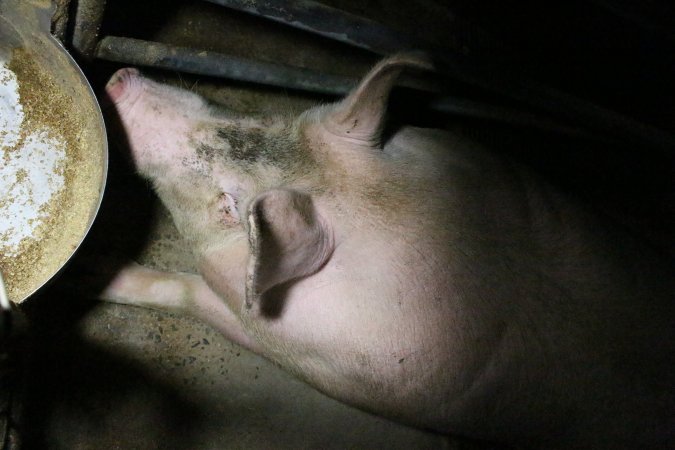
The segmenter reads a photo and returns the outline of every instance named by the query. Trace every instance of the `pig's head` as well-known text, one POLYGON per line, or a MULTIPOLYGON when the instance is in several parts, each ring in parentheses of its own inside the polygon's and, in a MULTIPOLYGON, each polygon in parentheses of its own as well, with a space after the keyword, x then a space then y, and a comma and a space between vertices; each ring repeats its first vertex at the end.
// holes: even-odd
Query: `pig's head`
POLYGON ((389 92, 404 67, 429 68, 430 64, 418 55, 402 54, 386 59, 371 70, 353 92, 340 102, 311 109, 295 118, 242 119, 218 109, 192 92, 160 84, 142 77, 136 69, 120 69, 105 87, 127 136, 132 158, 139 172, 152 181, 161 199, 171 212, 179 230, 192 244, 199 254, 211 251, 242 235, 248 238, 250 253, 247 278, 247 303, 275 285, 314 273, 328 260, 341 235, 339 220, 347 209, 369 208, 369 205, 340 204, 364 183, 363 178, 382 177, 378 164, 381 135, 389 92))

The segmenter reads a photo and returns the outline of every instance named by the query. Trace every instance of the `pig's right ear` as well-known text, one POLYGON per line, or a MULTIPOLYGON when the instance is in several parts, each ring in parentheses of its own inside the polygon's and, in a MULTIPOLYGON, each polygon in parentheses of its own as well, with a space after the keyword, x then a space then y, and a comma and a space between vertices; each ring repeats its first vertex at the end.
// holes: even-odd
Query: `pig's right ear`
POLYGON ((323 218, 315 210, 310 196, 294 190, 274 189, 263 193, 254 199, 248 209, 248 230, 251 253, 247 269, 246 288, 246 306, 249 308, 261 298, 262 294, 273 287, 289 281, 313 274, 323 266, 332 254, 334 246, 332 230, 323 218))
POLYGON ((429 59, 422 53, 416 52, 398 54, 383 60, 374 67, 351 93, 328 113, 324 120, 324 125, 333 133, 343 137, 357 140, 374 147, 379 146, 382 129, 383 129, 389 95, 396 81, 403 69, 408 68, 432 70, 433 66, 429 59))

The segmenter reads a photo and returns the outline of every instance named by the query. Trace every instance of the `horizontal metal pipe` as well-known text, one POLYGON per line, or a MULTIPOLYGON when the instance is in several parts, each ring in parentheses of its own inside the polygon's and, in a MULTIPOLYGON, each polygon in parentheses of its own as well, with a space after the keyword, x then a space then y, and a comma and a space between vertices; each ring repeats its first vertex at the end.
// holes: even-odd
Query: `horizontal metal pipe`
POLYGON ((486 62, 479 64, 460 55, 445 54, 437 57, 436 61, 441 72, 473 85, 498 93, 544 112, 552 117, 560 118, 569 123, 579 125, 591 131, 603 134, 610 138, 634 145, 647 145, 671 159, 675 158, 675 137, 670 133, 584 99, 549 86, 509 68, 486 62))
POLYGON ((206 0, 212 3, 265 18, 351 45, 384 55, 399 51, 420 48, 420 44, 414 41, 414 39, 371 20, 309 0, 206 0))
MULTIPOLYGON (((300 69, 282 65, 253 61, 212 52, 202 51, 135 39, 108 36, 102 39, 97 51, 97 58, 127 64, 160 68, 202 75, 219 77, 329 95, 345 95, 356 85, 357 80, 352 78, 331 76, 304 69, 300 69)), ((430 103, 428 108, 442 113, 496 121, 551 131, 562 134, 582 136, 582 132, 571 127, 560 126, 553 122, 522 111, 506 108, 501 108, 469 100, 445 97, 430 103)))
MULTIPOLYGON (((449 49, 426 49, 434 57, 439 72, 470 85, 517 100, 525 105, 545 112, 550 115, 606 135, 611 138, 619 138, 634 144, 647 144, 669 154, 675 149, 675 137, 669 133, 583 99, 530 79, 518 70, 507 66, 493 64, 489 61, 477 62, 449 49)), ((390 54, 409 49, 425 50, 426 46, 373 21, 309 0, 207 0, 213 3, 266 18, 380 54, 390 54)))
POLYGON ((543 115, 517 109, 482 103, 467 99, 454 97, 443 97, 432 101, 426 106, 430 109, 441 113, 502 123, 527 128, 531 128, 563 135, 597 141, 608 141, 603 137, 592 133, 580 127, 566 125, 543 115))
POLYGON ((322 94, 343 95, 356 85, 356 80, 351 78, 318 73, 314 71, 280 64, 263 62, 234 57, 214 52, 198 50, 142 40, 120 37, 108 36, 101 39, 97 49, 96 56, 101 59, 129 64, 154 67, 201 75, 218 77, 322 94))

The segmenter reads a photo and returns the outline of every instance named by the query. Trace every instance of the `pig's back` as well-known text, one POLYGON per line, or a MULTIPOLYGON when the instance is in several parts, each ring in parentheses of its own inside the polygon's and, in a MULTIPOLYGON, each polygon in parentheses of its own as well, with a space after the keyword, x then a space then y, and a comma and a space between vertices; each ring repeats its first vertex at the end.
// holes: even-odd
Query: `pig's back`
MULTIPOLYGON (((398 274, 412 290, 411 305, 430 306, 429 314, 443 314, 456 330, 448 332, 431 316, 426 323, 452 357, 442 364, 463 360, 466 379, 473 379, 475 399, 497 387, 522 395, 524 408, 518 414, 538 410, 532 406, 549 400, 580 415, 576 417, 602 428, 596 416, 602 410, 609 429, 631 419, 636 425, 624 435, 639 440, 640 428, 653 427, 665 433, 672 421, 674 376, 669 375, 675 353, 675 334, 672 326, 675 306, 675 279, 672 262, 627 232, 546 183, 524 168, 492 154, 455 134, 433 130, 405 128, 388 142, 383 151, 396 162, 397 176, 408 176, 411 197, 416 197, 412 222, 384 239, 389 243, 408 240, 409 245, 400 247, 407 262, 400 265, 398 274), (578 397, 550 397, 564 392, 577 393, 578 397), (446 306, 438 309, 432 304, 441 297, 446 306), (454 346, 459 339, 466 348, 454 346)), ((547 411, 539 411, 544 427, 547 411)), ((560 418, 548 417, 549 426, 560 418)))
POLYGON ((626 435, 639 441, 639 429, 662 427, 673 398, 662 398, 673 379, 667 375, 674 351, 671 326, 674 280, 665 262, 617 229, 612 228, 526 171, 450 133, 406 127, 386 143, 378 182, 349 198, 360 205, 338 207, 347 224, 341 241, 326 268, 288 288, 283 315, 267 331, 268 348, 274 349, 279 335, 292 332, 297 348, 279 347, 270 355, 336 398, 444 432, 461 431, 498 440, 512 435, 544 435, 571 428, 575 422, 590 424, 579 436, 580 441, 624 427, 626 435))

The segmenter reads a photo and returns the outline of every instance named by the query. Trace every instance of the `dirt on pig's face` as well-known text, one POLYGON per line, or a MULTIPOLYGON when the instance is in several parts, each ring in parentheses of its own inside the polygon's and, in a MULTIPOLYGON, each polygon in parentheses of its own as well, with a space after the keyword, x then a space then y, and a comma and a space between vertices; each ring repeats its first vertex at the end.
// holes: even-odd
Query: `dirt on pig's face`
POLYGON ((143 77, 134 69, 122 69, 112 77, 106 88, 108 94, 114 105, 128 139, 133 160, 142 174, 152 177, 155 170, 164 171, 182 170, 180 166, 198 168, 200 173, 214 164, 236 165, 236 170, 251 173, 261 165, 273 166, 290 171, 300 163, 306 163, 307 152, 303 151, 298 138, 298 133, 291 120, 280 118, 255 119, 251 118, 237 118, 223 109, 210 104, 193 92, 158 83, 143 77))
POLYGON ((186 237, 197 234, 196 241, 220 229, 240 224, 250 197, 267 188, 295 182, 304 183, 310 189, 312 174, 316 174, 314 160, 303 140, 299 126, 292 120, 284 118, 238 118, 211 104, 192 92, 157 83, 141 76, 135 69, 122 69, 112 77, 106 88, 127 139, 132 159, 139 172, 151 180, 162 200, 171 211, 178 226, 186 237))

